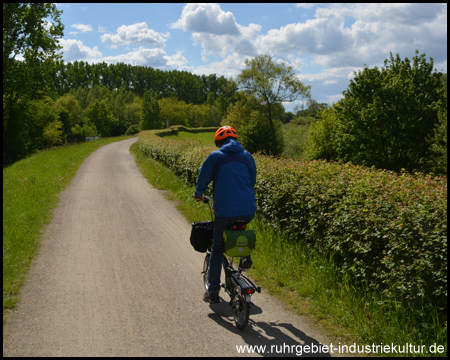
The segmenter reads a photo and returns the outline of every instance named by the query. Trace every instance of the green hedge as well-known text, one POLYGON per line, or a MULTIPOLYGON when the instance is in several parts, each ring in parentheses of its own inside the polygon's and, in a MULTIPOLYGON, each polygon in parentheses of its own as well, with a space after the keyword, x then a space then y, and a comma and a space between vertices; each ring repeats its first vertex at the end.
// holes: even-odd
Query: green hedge
POLYGON ((171 135, 175 135, 180 131, 192 133, 209 132, 215 132, 217 129, 217 127, 213 127, 193 128, 188 128, 182 125, 174 125, 169 128, 161 130, 154 131, 154 132, 157 136, 162 137, 171 135))
MULTIPOLYGON (((353 274, 355 278, 365 282, 375 290, 419 308, 433 303, 446 313, 447 303, 447 178, 426 176, 421 174, 396 173, 342 163, 319 161, 304 162, 254 155, 258 170, 256 196, 259 214, 272 226, 281 228, 289 237, 303 246, 313 246, 327 254, 331 254, 341 267, 342 271, 353 274)), ((190 184, 195 184, 202 163, 214 147, 195 142, 179 141, 161 138, 151 131, 139 133, 139 146, 150 156, 162 162, 190 184)))

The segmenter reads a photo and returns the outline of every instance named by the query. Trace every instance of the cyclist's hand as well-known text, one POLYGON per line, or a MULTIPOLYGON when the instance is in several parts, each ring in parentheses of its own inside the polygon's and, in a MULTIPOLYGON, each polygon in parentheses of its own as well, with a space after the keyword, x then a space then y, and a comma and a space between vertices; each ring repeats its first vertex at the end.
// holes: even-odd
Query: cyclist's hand
POLYGON ((198 202, 200 201, 204 201, 205 199, 205 197, 204 196, 198 197, 194 195, 193 194, 193 198, 198 202))

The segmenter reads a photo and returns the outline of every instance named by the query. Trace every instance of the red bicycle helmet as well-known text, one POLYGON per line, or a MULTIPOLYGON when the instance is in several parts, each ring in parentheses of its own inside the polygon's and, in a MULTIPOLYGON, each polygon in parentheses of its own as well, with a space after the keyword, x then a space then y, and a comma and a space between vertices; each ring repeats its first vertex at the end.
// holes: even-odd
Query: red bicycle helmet
POLYGON ((223 126, 217 130, 215 134, 214 140, 215 142, 220 141, 226 138, 231 137, 238 139, 238 135, 236 131, 233 127, 229 126, 223 126))

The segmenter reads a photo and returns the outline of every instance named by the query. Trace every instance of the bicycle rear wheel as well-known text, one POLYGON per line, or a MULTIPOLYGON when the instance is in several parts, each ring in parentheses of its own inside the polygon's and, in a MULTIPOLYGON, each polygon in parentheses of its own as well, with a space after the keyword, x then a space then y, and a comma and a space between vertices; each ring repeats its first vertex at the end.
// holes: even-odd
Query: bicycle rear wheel
POLYGON ((248 324, 249 316, 249 305, 246 300, 246 296, 241 294, 236 291, 233 299, 231 304, 235 322, 236 326, 242 331, 248 324))

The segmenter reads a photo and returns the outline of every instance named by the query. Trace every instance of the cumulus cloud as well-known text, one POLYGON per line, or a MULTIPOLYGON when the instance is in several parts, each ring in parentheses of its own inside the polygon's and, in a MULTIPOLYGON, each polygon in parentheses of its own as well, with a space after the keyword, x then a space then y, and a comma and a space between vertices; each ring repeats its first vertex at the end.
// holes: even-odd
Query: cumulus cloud
MULTIPOLYGON (((260 36, 256 41, 258 50, 264 53, 283 54, 296 53, 300 55, 308 54, 314 57, 314 64, 325 67, 346 66, 360 66, 364 64, 380 63, 389 56, 389 52, 398 53, 403 57, 414 55, 415 47, 422 45, 419 51, 424 52, 432 47, 434 42, 440 38, 437 46, 446 47, 446 41, 442 41, 446 37, 447 17, 446 4, 418 4, 414 3, 396 4, 332 4, 317 8, 314 19, 287 25, 278 29, 269 30, 266 35, 260 36), (345 21, 350 18, 355 20, 351 27, 345 26, 345 21)), ((446 50, 441 49, 440 54, 446 54, 446 50)))
POLYGON ((226 77, 236 77, 241 71, 245 66, 245 61, 247 56, 236 53, 232 53, 227 56, 222 60, 218 61, 214 61, 206 65, 196 67, 188 70, 199 75, 205 74, 206 75, 213 74, 217 74, 222 75, 226 77))
POLYGON ((105 33, 107 32, 107 28, 103 26, 99 25, 98 26, 98 32, 101 33, 105 33))
POLYGON ((118 28, 116 34, 110 34, 108 33, 101 36, 101 41, 110 44, 112 48, 116 48, 121 45, 145 45, 161 49, 165 47, 166 40, 170 37, 169 33, 162 34, 148 28, 147 23, 143 22, 127 26, 123 25, 118 28))
POLYGON ((64 60, 69 62, 77 60, 80 61, 91 61, 102 56, 102 53, 99 51, 97 46, 91 48, 87 46, 83 45, 82 41, 78 40, 70 39, 64 40, 66 39, 60 39, 58 43, 62 46, 62 50, 64 54, 64 60))
MULTIPOLYGON (((297 2, 296 7, 301 8, 310 9, 314 8, 315 5, 317 5, 317 3, 298 3, 297 2)), ((320 4, 319 2, 318 4, 320 4)))
POLYGON ((121 54, 116 56, 108 56, 103 58, 104 61, 108 63, 116 63, 121 62, 133 65, 144 66, 149 66, 157 68, 181 68, 189 61, 183 56, 181 50, 174 55, 167 55, 163 49, 151 49, 143 47, 139 47, 139 48, 125 54, 121 54))
POLYGON ((69 26, 78 30, 82 33, 90 32, 94 30, 93 29, 91 25, 79 24, 72 24, 74 25, 69 26))
POLYGON ((242 55, 252 56, 257 56, 258 54, 254 41, 261 27, 259 25, 251 24, 247 27, 239 26, 240 32, 240 36, 221 35, 202 33, 193 33, 192 38, 195 44, 202 47, 202 55, 212 54, 216 56, 225 57, 232 52, 236 52, 242 55))
POLYGON ((218 35, 239 35, 239 30, 234 15, 230 12, 224 12, 218 4, 213 4, 209 3, 203 4, 191 4, 186 5, 183 9, 180 19, 171 25, 172 28, 179 29, 186 31, 190 31, 194 33, 204 33, 218 35))
POLYGON ((254 40, 255 40, 262 26, 252 23, 247 26, 243 26, 237 23, 233 14, 222 10, 218 4, 211 4, 187 4, 183 9, 180 19, 176 22, 170 25, 173 29, 179 29, 192 32, 192 38, 195 45, 202 47, 202 55, 212 55, 224 58, 234 52, 252 57, 258 55, 254 40))

